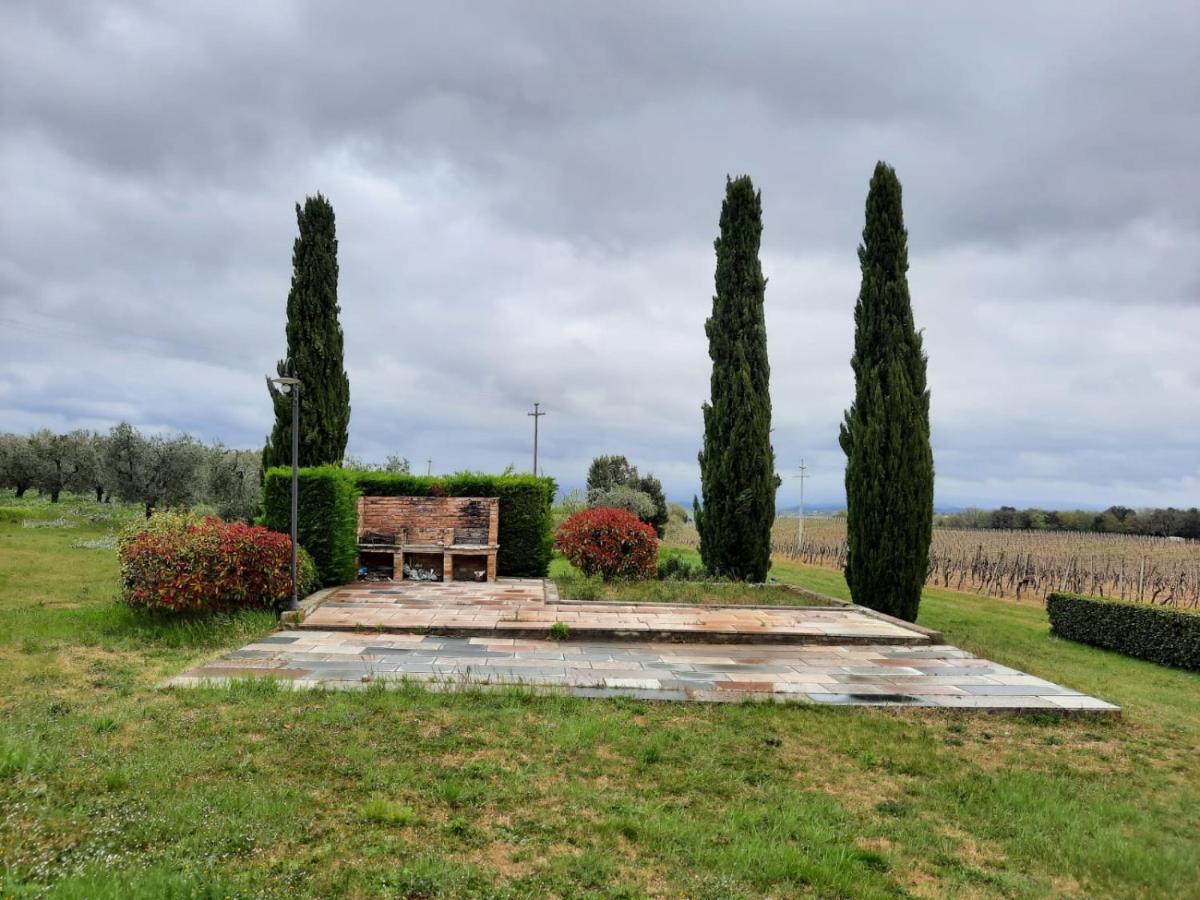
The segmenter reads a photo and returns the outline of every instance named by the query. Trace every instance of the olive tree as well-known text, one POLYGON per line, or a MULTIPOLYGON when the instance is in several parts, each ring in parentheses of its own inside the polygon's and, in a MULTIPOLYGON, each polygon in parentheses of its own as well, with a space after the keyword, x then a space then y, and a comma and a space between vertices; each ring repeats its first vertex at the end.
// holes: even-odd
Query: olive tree
POLYGON ((158 506, 188 506, 197 498, 203 454, 203 447, 187 435, 168 438, 159 436, 145 437, 128 423, 121 423, 110 431, 104 462, 111 491, 119 500, 141 503, 148 518, 158 506))
POLYGON ((203 498, 215 508, 218 515, 225 519, 253 520, 260 507, 261 454, 251 451, 230 449, 218 444, 205 451, 201 482, 203 486, 203 498))
POLYGON ((13 489, 17 498, 21 498, 29 488, 35 486, 41 464, 29 436, 3 433, 0 437, 0 486, 13 489))

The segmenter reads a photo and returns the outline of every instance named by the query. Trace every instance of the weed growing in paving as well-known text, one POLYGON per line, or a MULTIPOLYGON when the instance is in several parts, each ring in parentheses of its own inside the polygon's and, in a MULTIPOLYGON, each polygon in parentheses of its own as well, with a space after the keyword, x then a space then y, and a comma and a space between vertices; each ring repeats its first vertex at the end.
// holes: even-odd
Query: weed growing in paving
POLYGON ((548 633, 549 637, 553 640, 563 641, 569 639, 571 632, 570 627, 566 622, 556 621, 550 627, 548 633))

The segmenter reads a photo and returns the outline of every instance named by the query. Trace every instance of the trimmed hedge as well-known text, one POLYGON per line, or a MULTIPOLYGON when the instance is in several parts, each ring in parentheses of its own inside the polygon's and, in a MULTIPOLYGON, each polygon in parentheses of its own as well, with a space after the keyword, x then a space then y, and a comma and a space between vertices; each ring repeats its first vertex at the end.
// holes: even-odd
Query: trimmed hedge
MULTIPOLYGON (((324 586, 344 584, 355 580, 357 553, 357 491, 351 474, 334 465, 301 469, 298 478, 299 496, 298 537, 300 546, 309 552, 315 563, 320 584, 324 586)), ((287 533, 290 529, 291 469, 282 467, 268 469, 264 477, 263 494, 264 524, 272 530, 287 533)))
POLYGON ((551 507, 558 486, 553 478, 511 474, 494 475, 467 472, 446 476, 426 476, 372 472, 351 472, 356 487, 363 496, 414 496, 499 497, 499 525, 497 569, 500 576, 543 577, 547 575, 553 551, 553 519, 551 507))
MULTIPOLYGON (((354 580, 357 548, 357 496, 450 496, 499 498, 498 574, 510 576, 546 577, 553 549, 551 504, 557 489, 554 479, 529 475, 490 475, 479 473, 460 473, 449 476, 422 476, 346 470, 332 466, 299 470, 300 493, 299 542, 313 557, 323 585, 343 584, 354 580)), ((272 468, 265 473, 263 494, 264 522, 269 528, 285 532, 289 531, 290 501, 290 468, 272 468)))
POLYGON ((1122 653, 1126 655, 1177 668, 1200 670, 1200 612, 1175 608, 1062 593, 1051 593, 1046 600, 1052 635, 1122 653))

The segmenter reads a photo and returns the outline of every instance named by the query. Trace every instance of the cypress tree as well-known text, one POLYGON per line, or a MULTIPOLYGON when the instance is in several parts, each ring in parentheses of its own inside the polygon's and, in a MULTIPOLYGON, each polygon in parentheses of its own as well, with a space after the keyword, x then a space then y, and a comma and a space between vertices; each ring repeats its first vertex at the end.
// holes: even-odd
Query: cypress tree
POLYGON ((876 166, 867 196, 863 240, 858 250, 862 281, 855 310, 855 343, 852 365, 856 380, 855 397, 841 428, 840 443, 847 456, 845 481, 848 509, 848 553, 845 574, 854 602, 909 621, 915 621, 927 570, 933 511, 933 465, 929 420, 930 395, 926 385, 926 357, 921 336, 914 325, 907 281, 907 235, 903 221, 901 186, 892 168, 881 161, 876 166))
POLYGON ((703 502, 693 501, 704 566, 714 575, 756 582, 765 580, 770 564, 770 534, 775 514, 775 495, 778 484, 770 439, 771 411, 764 305, 765 282, 758 257, 762 228, 761 197, 747 175, 728 180, 720 220, 720 233, 714 244, 717 256, 712 316, 705 322, 712 365, 710 402, 703 406, 704 444, 699 456, 703 502))
MULTIPOLYGON (((293 273, 287 301, 286 358, 277 364, 278 375, 297 377, 302 381, 300 412, 299 459, 303 466, 341 463, 347 442, 350 412, 348 379, 343 364, 343 333, 339 323, 337 243, 334 212, 328 200, 320 194, 296 206, 299 234, 293 245, 293 273)), ((263 467, 291 464, 291 396, 280 392, 268 379, 268 388, 274 405, 275 422, 263 452, 263 467)))

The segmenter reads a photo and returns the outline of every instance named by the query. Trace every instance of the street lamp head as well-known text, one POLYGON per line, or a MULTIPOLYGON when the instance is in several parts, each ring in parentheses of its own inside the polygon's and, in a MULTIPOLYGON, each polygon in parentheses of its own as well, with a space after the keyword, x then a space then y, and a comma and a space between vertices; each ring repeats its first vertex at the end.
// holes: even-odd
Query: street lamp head
POLYGON ((300 386, 300 380, 293 377, 282 377, 268 378, 271 383, 278 385, 281 393, 289 394, 293 386, 298 390, 300 386))

